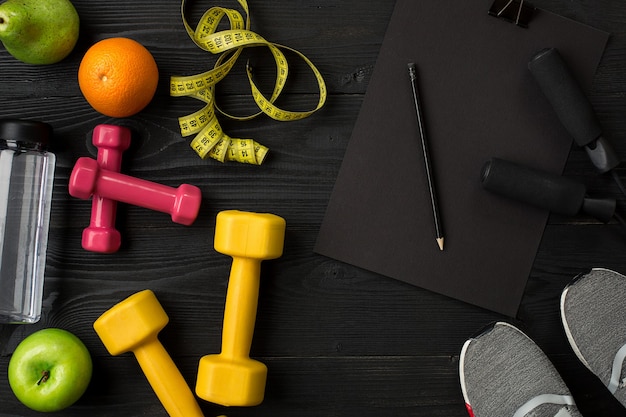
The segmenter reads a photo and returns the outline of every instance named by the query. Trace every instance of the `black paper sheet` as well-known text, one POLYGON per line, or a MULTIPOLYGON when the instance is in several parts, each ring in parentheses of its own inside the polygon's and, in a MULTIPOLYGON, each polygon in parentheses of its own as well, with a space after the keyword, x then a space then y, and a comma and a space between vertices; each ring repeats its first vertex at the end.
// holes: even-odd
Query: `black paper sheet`
POLYGON ((469 303, 510 316, 516 315, 549 213, 486 192, 480 185, 481 167, 493 156, 558 174, 562 173, 572 142, 527 69, 528 60, 539 50, 550 47, 557 48, 585 89, 589 90, 609 34, 542 10, 537 10, 526 29, 487 14, 492 0, 398 0, 391 19, 314 248, 317 253, 469 303), (419 88, 445 239, 444 252, 437 246, 432 212, 407 65, 408 61, 416 63, 419 88))

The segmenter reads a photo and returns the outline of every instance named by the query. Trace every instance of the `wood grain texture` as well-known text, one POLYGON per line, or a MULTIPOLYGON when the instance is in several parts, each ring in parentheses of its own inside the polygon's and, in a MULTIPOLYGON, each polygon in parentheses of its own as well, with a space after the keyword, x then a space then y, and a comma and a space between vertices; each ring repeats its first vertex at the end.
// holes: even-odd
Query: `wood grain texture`
MULTIPOLYGON (((200 109, 199 101, 169 97, 169 76, 195 74, 211 68, 216 59, 192 44, 181 24, 178 1, 110 1, 73 0, 82 21, 80 42, 67 60, 53 66, 35 67, 19 63, 0 48, 0 116, 43 120, 56 129, 52 149, 58 157, 46 271, 44 313, 40 323, 28 326, 0 325, 0 417, 40 415, 23 407, 12 395, 7 382, 7 364, 16 345, 29 334, 44 327, 62 327, 81 337, 93 355, 95 370, 90 388, 77 404, 55 416, 167 416, 131 354, 111 358, 92 329, 92 322, 105 310, 132 293, 147 288, 154 290, 171 319, 159 336, 191 387, 194 383, 200 356, 219 351, 230 259, 212 249, 216 213, 226 208, 275 213, 287 219, 285 253, 280 259, 263 264, 257 321, 251 355, 269 365, 266 400, 258 407, 228 409, 200 401, 205 415, 297 417, 399 416, 460 417, 466 415, 458 380, 458 356, 463 342, 487 324, 504 317, 313 253, 313 246, 394 5, 394 0, 249 0, 253 29, 269 40, 298 49, 314 62, 328 83, 328 104, 309 119, 284 124, 263 117, 247 122, 224 121, 225 130, 234 137, 251 137, 271 149, 266 163, 259 167, 199 160, 178 130, 177 117, 200 109), (86 252, 80 247, 81 231, 89 222, 91 203, 69 197, 66 184, 76 158, 97 155, 91 143, 92 128, 101 123, 123 124, 133 130, 133 144, 124 156, 124 173, 172 186, 187 182, 201 187, 204 201, 197 221, 189 227, 174 224, 166 214, 120 204, 117 227, 122 231, 123 245, 117 254, 103 255, 86 252), (140 114, 124 120, 111 119, 94 112, 82 97, 75 78, 82 55, 95 40, 121 35, 141 41, 154 55, 161 73, 155 100, 140 114)), ((626 233, 616 224, 602 225, 591 219, 550 216, 518 316, 515 320, 545 350, 571 387, 585 416, 626 416, 626 412, 576 360, 566 340, 558 316, 558 298, 563 287, 577 274, 597 265, 626 273, 626 233)), ((626 4, 622 0, 535 0, 533 4, 612 33, 589 95, 605 130, 620 155, 626 155, 626 4)), ((307 66, 288 55, 293 71, 282 103, 293 109, 311 109, 317 102, 317 88, 307 66)), ((584 182, 594 194, 615 196, 623 208, 626 201, 608 177, 596 175, 583 151, 573 148, 564 174, 584 182)), ((254 110, 243 69, 243 59, 217 90, 223 108, 244 115, 254 110)), ((271 83, 275 69, 265 49, 245 51, 262 86, 271 83)), ((191 1, 187 15, 192 24, 215 2, 191 1)), ((237 8, 237 1, 227 0, 218 4, 237 8)))

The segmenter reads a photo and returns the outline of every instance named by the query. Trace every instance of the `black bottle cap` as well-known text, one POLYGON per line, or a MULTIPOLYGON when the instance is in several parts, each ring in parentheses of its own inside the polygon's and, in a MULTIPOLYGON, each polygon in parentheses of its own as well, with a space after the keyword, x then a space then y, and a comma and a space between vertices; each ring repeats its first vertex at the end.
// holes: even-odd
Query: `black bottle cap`
POLYGON ((36 144, 47 145, 52 135, 52 127, 48 124, 43 122, 14 119, 0 119, 0 140, 6 140, 32 143, 36 144))

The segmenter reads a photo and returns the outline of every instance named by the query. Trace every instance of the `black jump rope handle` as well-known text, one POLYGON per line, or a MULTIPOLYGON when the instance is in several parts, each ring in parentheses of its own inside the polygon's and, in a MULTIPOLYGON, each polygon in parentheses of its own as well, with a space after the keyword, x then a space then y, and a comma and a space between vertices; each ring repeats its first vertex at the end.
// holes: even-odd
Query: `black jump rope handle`
POLYGON ((484 189, 499 195, 523 202, 539 208, 546 209, 554 213, 570 216, 583 212, 605 223, 609 222, 615 214, 616 203, 615 199, 607 199, 587 198, 586 193, 586 187, 582 184, 564 177, 526 167, 498 158, 493 158, 484 165, 481 175, 481 183, 484 189))
POLYGON ((557 50, 553 48, 540 50, 528 63, 528 67, 544 94, 554 109, 560 121, 573 138, 577 145, 585 149, 595 167, 602 173, 608 172, 617 166, 621 162, 612 146, 602 135, 602 131, 595 113, 588 99, 577 81, 557 50))

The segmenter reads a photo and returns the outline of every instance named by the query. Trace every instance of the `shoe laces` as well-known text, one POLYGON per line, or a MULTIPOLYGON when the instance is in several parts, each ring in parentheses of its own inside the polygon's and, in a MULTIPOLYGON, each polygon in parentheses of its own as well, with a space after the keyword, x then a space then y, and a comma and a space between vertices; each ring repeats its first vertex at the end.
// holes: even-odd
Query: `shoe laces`
MULTIPOLYGON (((523 417, 536 408, 544 404, 553 404, 567 406, 575 406, 574 398, 570 395, 546 394, 541 394, 529 400, 516 411, 513 417, 523 417)), ((571 415, 566 407, 562 407, 554 417, 571 417, 571 415)))
POLYGON ((626 378, 620 379, 622 372, 623 363, 626 358, 626 344, 617 351, 617 352, 614 358, 613 363, 612 371, 610 380, 607 387, 612 394, 616 392, 618 388, 624 388, 626 385, 626 378))

